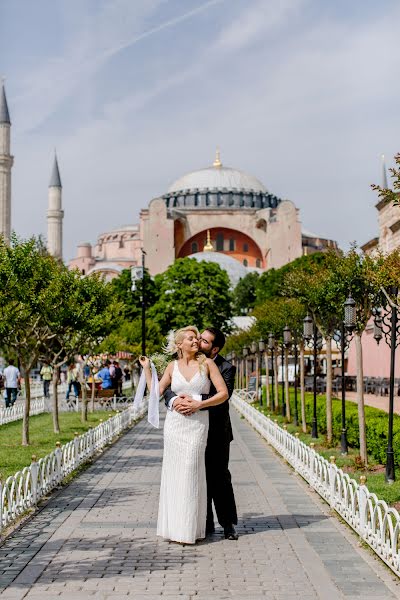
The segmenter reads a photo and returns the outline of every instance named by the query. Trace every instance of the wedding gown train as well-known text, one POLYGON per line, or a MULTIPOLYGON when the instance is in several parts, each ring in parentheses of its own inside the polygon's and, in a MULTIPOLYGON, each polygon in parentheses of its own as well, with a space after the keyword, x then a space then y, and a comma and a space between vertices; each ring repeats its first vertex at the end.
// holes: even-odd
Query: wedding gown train
MULTIPOLYGON (((157 535, 169 540, 191 544, 205 537, 207 502, 207 494, 205 464, 205 451, 207 440, 209 421, 209 411, 199 411, 190 416, 185 416, 175 411, 168 410, 164 427, 164 446, 160 494, 157 530, 157 535)), ((200 370, 188 382, 179 370, 178 364, 175 360, 170 388, 177 394, 208 394, 210 387, 210 381, 206 373, 200 370)))

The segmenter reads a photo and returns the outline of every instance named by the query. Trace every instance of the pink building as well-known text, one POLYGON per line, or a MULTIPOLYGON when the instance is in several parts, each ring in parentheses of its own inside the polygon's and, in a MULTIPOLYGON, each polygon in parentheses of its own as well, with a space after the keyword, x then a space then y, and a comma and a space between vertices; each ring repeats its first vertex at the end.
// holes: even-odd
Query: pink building
MULTIPOLYGON (((363 360, 364 376, 371 377, 381 377, 388 378, 390 373, 390 349, 386 341, 384 335, 378 346, 373 336, 373 321, 372 318, 362 336, 363 360)), ((354 340, 353 339, 348 352, 348 363, 347 374, 351 376, 356 376, 356 353, 354 340)), ((395 377, 400 379, 400 347, 396 351, 396 356, 395 377)))

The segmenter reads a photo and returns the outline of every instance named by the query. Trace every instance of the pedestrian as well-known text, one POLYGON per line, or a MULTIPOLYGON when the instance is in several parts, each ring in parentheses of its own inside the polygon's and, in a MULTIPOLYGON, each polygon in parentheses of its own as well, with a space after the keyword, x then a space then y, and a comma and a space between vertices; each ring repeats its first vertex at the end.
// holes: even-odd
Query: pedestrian
POLYGON ((53 374, 53 369, 49 363, 48 362, 44 362, 40 372, 40 376, 42 377, 43 385, 43 391, 45 399, 50 397, 49 388, 50 390, 50 382, 52 378, 53 374))
POLYGON ((130 379, 130 370, 128 366, 129 365, 125 365, 124 370, 123 368, 124 375, 124 379, 125 381, 129 381, 130 379))
POLYGON ((118 397, 122 397, 122 387, 123 373, 118 361, 114 361, 114 378, 116 393, 118 397))
POLYGON ((68 400, 72 388, 74 389, 74 393, 76 398, 78 398, 80 389, 79 380, 79 375, 78 370, 75 364, 72 363, 68 365, 67 376, 67 385, 66 400, 68 400))
POLYGON ((13 406, 16 400, 21 379, 20 373, 17 367, 15 367, 15 363, 14 359, 10 358, 8 362, 8 366, 4 370, 3 374, 5 381, 6 394, 7 394, 5 401, 6 403, 6 408, 13 406))
POLYGON ((102 389, 112 389, 112 381, 109 368, 110 366, 110 361, 106 360, 101 370, 97 373, 97 377, 101 379, 102 382, 102 386, 101 384, 102 389))

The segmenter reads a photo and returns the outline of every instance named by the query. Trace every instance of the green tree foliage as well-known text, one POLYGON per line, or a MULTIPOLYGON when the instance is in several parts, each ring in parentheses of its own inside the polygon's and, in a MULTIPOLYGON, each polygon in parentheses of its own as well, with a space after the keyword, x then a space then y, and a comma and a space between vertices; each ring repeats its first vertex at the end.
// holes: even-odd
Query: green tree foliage
POLYGON ((256 302, 257 290, 257 286, 259 278, 258 272, 250 272, 245 277, 240 279, 233 292, 233 308, 234 314, 239 315, 242 313, 247 312, 254 308, 256 302))
MULTIPOLYGON (((131 273, 129 269, 124 269, 118 277, 114 278, 111 282, 111 288, 115 295, 116 299, 122 303, 123 307, 123 316, 127 319, 134 319, 140 316, 141 312, 142 281, 137 279, 136 283, 135 290, 132 289, 131 273)), ((155 303, 158 295, 156 286, 147 269, 145 269, 144 277, 145 291, 145 305, 147 309, 155 303)))
POLYGON ((394 205, 400 205, 400 152, 394 158, 396 167, 389 169, 392 180, 392 188, 384 188, 378 185, 374 184, 371 186, 373 190, 377 191, 379 198, 387 203, 391 202, 394 205))
POLYGON ((285 288, 285 281, 288 274, 300 270, 313 272, 316 267, 323 265, 326 259, 326 254, 319 252, 313 254, 300 257, 278 269, 270 269, 262 274, 259 278, 257 283, 256 298, 256 305, 261 304, 266 301, 279 296, 283 296, 287 295, 285 288))
POLYGON ((214 263, 187 258, 177 260, 163 273, 155 277, 155 281, 158 291, 158 299, 148 312, 150 319, 157 323, 163 335, 167 334, 170 329, 182 327, 192 323, 201 329, 208 325, 213 325, 227 331, 228 327, 228 322, 232 315, 232 297, 228 275, 220 266, 214 263))

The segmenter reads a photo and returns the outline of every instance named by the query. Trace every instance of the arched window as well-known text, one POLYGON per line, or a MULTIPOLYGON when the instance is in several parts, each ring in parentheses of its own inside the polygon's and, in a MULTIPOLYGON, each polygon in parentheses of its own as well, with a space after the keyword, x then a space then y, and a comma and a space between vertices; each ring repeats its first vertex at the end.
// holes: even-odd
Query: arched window
POLYGON ((235 249, 235 241, 234 239, 230 239, 229 242, 229 251, 234 251, 235 249))
POLYGON ((244 252, 248 252, 249 250, 249 248, 248 243, 244 243, 243 246, 243 250, 244 252))
POLYGON ((216 251, 223 251, 224 249, 224 237, 222 233, 218 233, 216 236, 216 251))
POLYGON ((192 255, 193 253, 197 253, 198 251, 198 243, 196 242, 192 242, 191 247, 191 251, 192 255))
POLYGON ((243 264, 246 268, 248 265, 248 260, 246 259, 243 260, 243 264))
POLYGON ((256 260, 256 266, 257 268, 261 268, 261 261, 258 257, 256 260))

